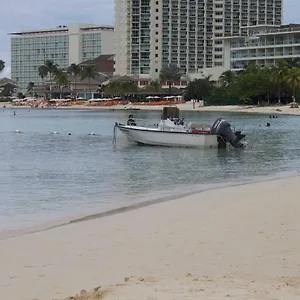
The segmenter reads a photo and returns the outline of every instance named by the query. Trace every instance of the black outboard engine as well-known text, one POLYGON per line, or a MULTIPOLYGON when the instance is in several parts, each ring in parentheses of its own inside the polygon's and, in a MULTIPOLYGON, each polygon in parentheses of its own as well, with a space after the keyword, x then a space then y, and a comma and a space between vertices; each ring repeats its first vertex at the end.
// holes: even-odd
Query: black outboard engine
POLYGON ((219 135, 218 136, 219 148, 225 148, 226 146, 226 142, 228 142, 235 148, 243 148, 244 146, 241 142, 241 140, 246 136, 239 131, 238 131, 234 133, 231 128, 231 126, 228 122, 221 118, 220 118, 216 120, 211 129, 211 133, 219 135))

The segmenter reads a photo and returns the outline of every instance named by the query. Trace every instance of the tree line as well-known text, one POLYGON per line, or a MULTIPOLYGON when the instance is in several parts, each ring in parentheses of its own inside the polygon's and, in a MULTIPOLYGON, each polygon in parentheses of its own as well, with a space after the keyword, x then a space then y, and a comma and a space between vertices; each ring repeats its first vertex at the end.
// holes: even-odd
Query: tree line
MULTIPOLYGON (((198 99, 207 100, 207 104, 248 104, 271 103, 288 103, 300 98, 300 58, 293 59, 282 59, 278 60, 275 66, 265 67, 259 67, 252 62, 241 71, 236 72, 229 70, 223 73, 217 81, 213 81, 211 76, 206 76, 189 82, 184 94, 185 100, 198 99)), ((51 60, 48 60, 38 68, 39 76, 41 77, 44 91, 50 94, 54 83, 58 85, 62 92, 62 88, 70 83, 69 76, 72 76, 75 91, 78 77, 82 80, 88 78, 89 90, 91 94, 91 80, 97 76, 97 72, 93 66, 81 66, 76 64, 72 64, 65 70, 61 68, 51 60), (50 90, 45 90, 45 79, 49 78, 50 90)), ((172 65, 162 67, 158 80, 151 81, 142 91, 157 93, 163 92, 160 82, 167 82, 169 86, 169 94, 171 91, 172 83, 180 81, 182 74, 179 67, 172 65)), ((112 95, 119 95, 133 93, 137 93, 139 90, 137 83, 132 80, 119 81, 115 80, 104 87, 100 88, 100 92, 112 95)), ((35 84, 31 81, 28 85, 28 93, 32 92, 35 84)), ((5 62, 0 59, 0 72, 4 70, 5 66, 5 62)))
POLYGON ((2 60, 0 60, 0 74, 5 68, 5 62, 2 60))
MULTIPOLYGON (((43 83, 43 88, 45 91, 45 78, 49 78, 50 90, 51 91, 54 82, 61 88, 69 84, 70 82, 68 75, 72 76, 74 84, 74 88, 76 91, 77 79, 79 75, 82 80, 88 77, 89 91, 91 94, 91 79, 95 79, 98 74, 93 66, 81 66, 73 63, 65 70, 61 68, 51 60, 47 60, 44 64, 39 67, 38 71, 43 83)), ((182 74, 177 66, 172 65, 162 68, 159 80, 154 80, 142 90, 146 92, 153 92, 157 93, 164 92, 159 81, 164 81, 168 82, 170 93, 171 89, 172 83, 180 80, 182 74)), ((112 95, 133 94, 138 92, 139 90, 137 82, 129 78, 126 80, 115 80, 110 82, 105 86, 104 86, 96 91, 112 95)), ((26 92, 31 93, 34 87, 34 82, 29 82, 26 92)))
MULTIPOLYGON (((67 69, 59 68, 58 64, 56 64, 51 60, 46 60, 43 65, 38 68, 38 73, 42 80, 43 89, 47 95, 45 87, 45 80, 48 76, 49 80, 50 87, 48 92, 51 94, 52 92, 53 84, 56 83, 59 87, 61 93, 64 86, 70 85, 69 75, 73 77, 74 83, 74 89, 77 90, 77 79, 80 75, 81 80, 88 79, 89 91, 91 94, 91 80, 95 78, 97 74, 93 66, 81 66, 74 63, 70 65, 67 69)), ((31 81, 28 85, 27 90, 28 93, 32 92, 35 84, 31 81)))
MULTIPOLYGON (((288 103, 294 101, 300 97, 300 58, 294 59, 281 59, 277 61, 276 65, 268 67, 258 67, 255 63, 251 63, 242 70, 237 72, 229 70, 224 72, 216 81, 212 80, 212 76, 202 76, 202 78, 190 81, 184 92, 184 99, 187 101, 193 99, 206 100, 207 104, 216 104, 220 105, 233 104, 249 104, 288 103)), ((160 82, 167 82, 169 86, 169 93, 171 93, 172 83, 179 82, 183 74, 177 66, 172 65, 162 67, 159 77, 159 80, 151 81, 149 85, 142 89, 143 91, 154 92, 162 92, 162 88, 160 82)), ((112 94, 133 93, 139 90, 135 83, 117 82, 112 82, 107 87, 105 91, 112 94)))
POLYGON ((185 95, 185 100, 196 99, 201 99, 206 100, 210 104, 248 104, 279 103, 289 103, 296 100, 300 95, 300 58, 295 59, 284 59, 278 60, 275 66, 265 67, 260 67, 252 63, 239 72, 227 71, 222 74, 217 82, 212 81, 210 76, 195 80, 190 82, 186 90, 185 95))
MULTIPOLYGON (((5 86, 0 92, 0 97, 3 98, 1 97, 6 97, 10 95, 12 95, 10 94, 14 91, 13 90, 11 87, 7 87, 5 86)), ((4 71, 3 70, 5 69, 5 62, 2 60, 0 60, 0 73, 4 71)))

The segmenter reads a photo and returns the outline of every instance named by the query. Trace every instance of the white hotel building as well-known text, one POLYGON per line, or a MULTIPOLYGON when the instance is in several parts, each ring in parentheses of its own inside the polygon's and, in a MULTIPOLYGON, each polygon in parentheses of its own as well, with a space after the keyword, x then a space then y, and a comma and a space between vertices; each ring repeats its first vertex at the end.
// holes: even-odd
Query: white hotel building
POLYGON ((115 54, 115 32, 113 26, 105 26, 85 24, 71 24, 67 26, 59 26, 55 28, 38 30, 28 30, 19 32, 11 33, 11 78, 18 82, 20 92, 26 92, 28 83, 33 81, 35 85, 41 84, 41 79, 38 73, 39 66, 43 65, 45 60, 52 60, 62 68, 66 68, 73 63, 79 64, 83 61, 93 59, 103 54, 115 54))
POLYGON ((300 24, 288 24, 290 25, 272 26, 254 26, 248 28, 249 32, 248 36, 236 36, 224 38, 225 69, 228 70, 230 69, 234 71, 242 70, 247 65, 252 62, 261 67, 266 67, 275 65, 277 60, 285 58, 300 58, 300 24))
POLYGON ((115 25, 116 35, 116 74, 123 75, 137 74, 141 78, 150 79, 157 79, 163 65, 176 64, 191 79, 211 74, 216 80, 225 69, 228 57, 225 57, 224 42, 220 37, 246 35, 249 30, 245 26, 264 25, 280 25, 282 21, 282 0, 116 0, 116 21, 115 25))

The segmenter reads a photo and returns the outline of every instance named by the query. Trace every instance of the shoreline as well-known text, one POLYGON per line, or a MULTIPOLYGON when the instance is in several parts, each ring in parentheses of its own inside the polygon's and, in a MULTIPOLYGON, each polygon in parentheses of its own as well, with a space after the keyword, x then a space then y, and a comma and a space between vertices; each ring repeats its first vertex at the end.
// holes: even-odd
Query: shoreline
POLYGON ((171 195, 153 199, 140 202, 135 202, 113 208, 95 213, 84 214, 84 215, 73 217, 69 217, 57 220, 49 220, 42 224, 38 224, 23 228, 19 227, 15 229, 0 231, 0 242, 3 241, 14 238, 43 232, 73 224, 104 218, 137 210, 162 203, 172 201, 202 193, 209 191, 215 191, 232 187, 236 187, 263 182, 266 182, 297 177, 300 177, 300 173, 289 171, 290 172, 285 172, 274 175, 260 176, 256 176, 253 178, 241 181, 236 183, 232 182, 228 182, 220 183, 214 186, 204 187, 194 190, 191 192, 186 192, 175 195, 171 195))
POLYGON ((298 254, 300 226, 298 214, 300 207, 298 192, 300 175, 291 177, 208 190, 176 199, 106 217, 72 223, 66 226, 0 241, 0 263, 4 271, 0 285, 0 297, 6 299, 31 300, 35 298, 41 300, 61 299, 82 292, 82 299, 96 299, 102 292, 106 299, 124 299, 130 295, 133 300, 141 299, 155 290, 163 297, 158 299, 173 299, 184 291, 190 300, 202 295, 206 299, 224 299, 228 293, 236 298, 267 299, 271 294, 274 299, 282 298, 282 292, 293 300, 300 296, 300 259, 298 254), (92 291, 94 298, 88 298, 90 294, 82 289, 92 291), (102 286, 93 292, 92 288, 102 286))
MULTIPOLYGON (((271 115, 287 115, 300 116, 300 108, 290 108, 290 105, 276 106, 267 106, 263 107, 231 105, 227 106, 206 106, 202 107, 196 106, 194 110, 190 102, 176 105, 181 111, 185 111, 210 112, 218 112, 241 113, 251 113, 271 115)), ((130 104, 128 105, 99 106, 74 105, 70 106, 46 107, 43 109, 66 109, 89 110, 104 111, 111 110, 115 111, 134 110, 162 110, 163 105, 134 105, 130 104)), ((2 105, 6 105, 6 108, 15 109, 36 109, 29 106, 13 106, 9 103, 2 103, 2 105)))

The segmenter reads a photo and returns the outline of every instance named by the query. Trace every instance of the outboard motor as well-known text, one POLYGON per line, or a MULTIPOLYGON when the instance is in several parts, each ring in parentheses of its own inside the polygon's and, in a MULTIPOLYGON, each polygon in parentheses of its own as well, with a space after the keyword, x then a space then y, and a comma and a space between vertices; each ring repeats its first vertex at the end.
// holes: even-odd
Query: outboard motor
POLYGON ((220 118, 215 121, 215 122, 211 128, 211 133, 219 135, 218 136, 219 148, 225 148, 226 146, 226 142, 228 142, 235 148, 243 148, 244 146, 241 142, 241 140, 246 136, 239 131, 238 131, 234 133, 231 128, 231 126, 228 122, 221 118, 220 118))

